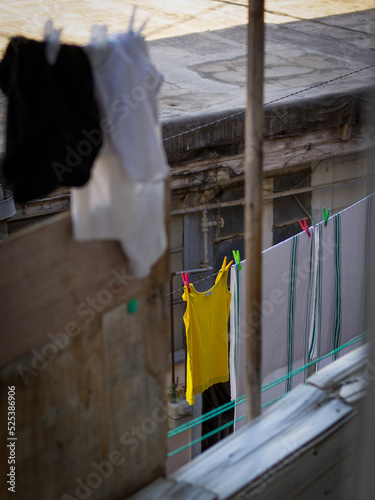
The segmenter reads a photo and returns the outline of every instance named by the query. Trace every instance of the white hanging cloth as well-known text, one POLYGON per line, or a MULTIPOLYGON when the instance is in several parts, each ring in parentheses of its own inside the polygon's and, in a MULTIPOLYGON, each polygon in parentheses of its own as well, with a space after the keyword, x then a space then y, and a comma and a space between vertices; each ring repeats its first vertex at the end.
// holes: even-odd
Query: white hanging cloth
POLYGON ((73 225, 75 237, 79 240, 106 239, 119 241, 130 263, 130 271, 137 277, 143 277, 148 275, 152 266, 167 249, 167 241, 164 218, 165 186, 164 182, 152 183, 138 183, 133 181, 124 171, 118 157, 107 142, 103 147, 94 165, 90 181, 84 187, 72 189, 72 203, 73 225))
MULTIPOLYGON (((314 244, 315 274, 312 292, 313 297, 311 310, 310 331, 310 358, 319 358, 331 352, 355 337, 367 331, 368 323, 370 287, 374 287, 374 283, 370 282, 369 277, 370 260, 375 254, 375 207, 374 194, 329 218, 326 228, 322 222, 316 226, 316 236, 314 244)), ((341 351, 319 363, 319 369, 341 355, 341 351)), ((345 353, 357 348, 359 344, 354 344, 352 347, 345 349, 345 353)))
POLYGON ((131 272, 137 277, 147 276, 151 268, 167 249, 167 239, 165 225, 165 179, 170 174, 162 144, 160 127, 157 114, 157 96, 162 78, 149 59, 143 37, 130 29, 126 33, 107 38, 105 28, 95 28, 92 41, 86 48, 92 66, 97 95, 101 111, 101 123, 104 139, 103 146, 94 164, 89 182, 81 188, 71 190, 73 232, 76 240, 108 239, 119 241, 129 260, 131 272))
MULTIPOLYGON (((262 386, 304 365, 308 349, 309 333, 306 323, 307 313, 308 279, 302 279, 306 274, 306 263, 310 262, 311 238, 304 232, 262 252, 262 302, 257 306, 258 311, 253 318, 248 318, 246 310, 246 259, 240 263, 243 270, 239 271, 236 265, 232 266, 230 288, 232 295, 230 317, 230 374, 231 396, 234 400, 246 394, 246 343, 247 321, 256 323, 262 320, 262 361, 261 382, 262 386)), ((303 373, 261 393, 261 403, 265 404, 284 394, 304 379, 303 373)), ((246 403, 235 406, 235 419, 246 414, 246 403)), ((234 425, 236 430, 245 424, 245 418, 234 425)))
POLYGON ((169 171, 161 139, 161 132, 157 112, 157 97, 163 78, 149 59, 144 38, 140 33, 131 30, 106 38, 104 32, 100 35, 99 26, 93 30, 93 41, 85 48, 92 66, 98 101, 101 109, 103 133, 108 135, 109 140, 114 150, 118 155, 125 171, 134 181, 141 182, 159 181, 168 177, 169 171))
MULTIPOLYGON (((310 229, 311 238, 304 232, 262 252, 262 302, 259 307, 262 323, 262 363, 261 382, 263 386, 307 364, 310 360, 327 354, 359 335, 367 331, 368 325, 369 298, 374 291, 375 285, 369 279, 370 260, 375 254, 375 210, 374 194, 328 219, 327 228, 323 221, 310 229)), ((246 261, 242 261, 242 272, 234 265, 231 269, 230 351, 230 370, 231 398, 235 399, 246 394, 246 321, 256 321, 258 318, 247 318, 246 307, 246 261)), ((306 369, 297 375, 267 390, 262 392, 261 403, 265 404, 282 395, 307 378, 306 369)), ((235 419, 246 414, 246 405, 243 403, 235 407, 235 419)), ((320 368, 340 356, 339 352, 318 364, 320 368)), ((244 419, 235 424, 236 430, 246 423, 244 419)), ((354 344, 344 352, 357 348, 358 344, 354 344)))

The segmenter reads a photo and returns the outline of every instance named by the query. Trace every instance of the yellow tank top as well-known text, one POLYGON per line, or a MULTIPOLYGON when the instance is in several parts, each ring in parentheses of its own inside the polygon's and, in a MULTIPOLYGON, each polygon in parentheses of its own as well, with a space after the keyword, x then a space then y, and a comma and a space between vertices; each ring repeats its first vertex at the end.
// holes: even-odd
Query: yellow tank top
POLYGON ((187 366, 186 397, 189 404, 194 404, 194 395, 202 392, 215 383, 224 382, 229 379, 228 358, 228 323, 231 294, 227 286, 227 276, 229 268, 232 262, 226 266, 226 257, 212 288, 205 292, 197 292, 192 284, 190 284, 191 294, 184 286, 183 300, 187 302, 186 310, 183 318, 185 323, 187 347, 187 366))

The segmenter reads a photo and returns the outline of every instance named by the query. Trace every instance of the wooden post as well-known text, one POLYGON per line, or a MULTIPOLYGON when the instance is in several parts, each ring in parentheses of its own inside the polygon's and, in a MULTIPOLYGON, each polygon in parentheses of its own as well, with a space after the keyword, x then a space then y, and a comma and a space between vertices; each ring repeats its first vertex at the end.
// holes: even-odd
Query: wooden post
POLYGON ((249 0, 248 47, 247 72, 247 105, 245 131, 245 187, 246 191, 245 210, 245 251, 247 262, 246 270, 247 298, 247 316, 246 320, 247 340, 247 419, 252 420, 260 414, 260 376, 261 354, 261 242, 262 216, 262 154, 264 114, 263 109, 263 70, 264 48, 264 23, 263 19, 264 7, 263 0, 249 0))

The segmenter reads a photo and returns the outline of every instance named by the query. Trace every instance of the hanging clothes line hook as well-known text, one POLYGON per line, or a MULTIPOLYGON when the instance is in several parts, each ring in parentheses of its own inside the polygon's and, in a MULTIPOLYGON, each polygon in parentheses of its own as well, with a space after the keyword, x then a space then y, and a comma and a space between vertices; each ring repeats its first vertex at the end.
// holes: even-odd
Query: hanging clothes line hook
POLYGON ((46 21, 44 29, 44 40, 46 43, 45 51, 45 55, 47 60, 50 65, 54 65, 57 59, 60 48, 60 38, 62 29, 58 30, 54 29, 52 20, 50 19, 46 21))
MULTIPOLYGON (((133 30, 134 23, 136 10, 137 10, 137 5, 134 5, 133 9, 129 23, 128 29, 128 33, 132 32, 133 30)), ((147 17, 145 21, 142 23, 141 27, 136 30, 136 33, 139 34, 142 32, 150 18, 151 17, 147 17)))
POLYGON ((98 47, 101 47, 105 45, 107 40, 107 26, 105 25, 94 24, 91 29, 91 32, 90 43, 98 47))
POLYGON ((133 9, 129 23, 128 30, 128 32, 131 32, 133 29, 134 22, 136 10, 137 9, 137 5, 134 5, 133 9))
POLYGON ((145 21, 142 23, 141 27, 137 30, 137 34, 140 34, 143 30, 148 22, 150 18, 151 17, 147 17, 145 21))
POLYGON ((90 45, 95 49, 91 53, 92 60, 97 64, 101 61, 107 50, 107 42, 108 38, 107 29, 106 25, 93 24, 91 28, 90 45))
POLYGON ((299 222, 303 230, 307 232, 308 236, 311 237, 311 235, 309 229, 307 225, 306 219, 304 219, 304 221, 299 220, 299 222))

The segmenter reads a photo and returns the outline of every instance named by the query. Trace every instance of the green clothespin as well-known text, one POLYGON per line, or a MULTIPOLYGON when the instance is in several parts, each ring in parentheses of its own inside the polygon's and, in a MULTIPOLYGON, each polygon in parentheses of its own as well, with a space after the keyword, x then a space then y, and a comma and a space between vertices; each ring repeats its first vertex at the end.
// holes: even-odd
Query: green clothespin
POLYGON ((132 314, 138 311, 138 300, 136 299, 134 299, 128 302, 128 313, 131 314, 132 314))
POLYGON ((242 270, 241 263, 240 255, 239 250, 234 250, 232 251, 234 259, 234 260, 236 264, 237 265, 239 270, 242 270))
POLYGON ((325 223, 325 228, 327 225, 327 224, 330 212, 330 208, 327 213, 325 207, 323 207, 323 219, 325 223))

